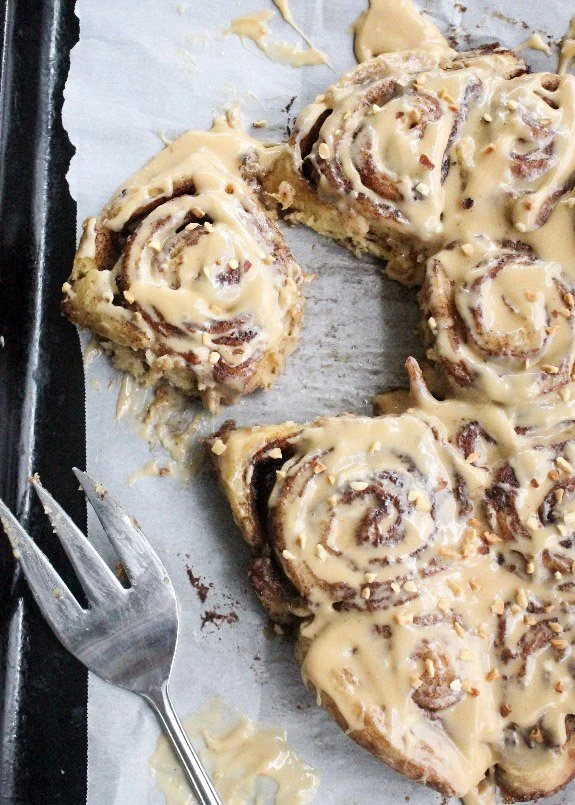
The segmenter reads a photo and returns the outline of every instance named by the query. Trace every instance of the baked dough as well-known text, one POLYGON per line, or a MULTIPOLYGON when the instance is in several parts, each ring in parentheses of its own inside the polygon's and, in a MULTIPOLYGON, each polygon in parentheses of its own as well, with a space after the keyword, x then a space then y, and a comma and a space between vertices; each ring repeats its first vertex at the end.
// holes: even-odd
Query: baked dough
POLYGON ((296 626, 296 650, 305 682, 348 735, 397 770, 450 796, 463 796, 490 774, 508 801, 531 799, 563 787, 574 774, 575 683, 571 659, 575 637, 575 549, 573 535, 575 503, 575 403, 528 405, 514 409, 451 400, 439 403, 428 393, 416 363, 411 358, 412 406, 400 415, 327 417, 306 425, 288 424, 237 429, 229 423, 209 440, 214 463, 240 529, 253 552, 252 581, 261 602, 275 621, 296 626))
POLYGON ((264 176, 262 199, 289 220, 304 224, 354 250, 385 257, 390 277, 419 286, 427 364, 424 369, 442 403, 430 395, 418 365, 410 358, 411 406, 397 393, 377 399, 378 418, 348 416, 248 429, 227 426, 209 442, 222 485, 254 557, 251 575, 256 592, 273 620, 294 624, 304 680, 349 736, 396 769, 448 795, 464 795, 490 779, 508 801, 532 799, 560 790, 575 774, 575 681, 572 658, 575 642, 575 410, 573 401, 575 278, 575 78, 527 72, 519 56, 496 47, 460 54, 434 43, 425 49, 381 55, 356 67, 299 115, 289 146, 264 176))
POLYGON ((282 371, 287 357, 296 346, 303 310, 302 273, 280 233, 260 205, 256 195, 242 177, 242 165, 254 162, 254 149, 259 163, 265 161, 266 149, 220 120, 211 132, 189 132, 171 144, 121 187, 97 218, 87 218, 69 282, 65 283, 63 310, 71 320, 99 335, 119 368, 129 371, 145 383, 167 382, 189 394, 199 396, 212 412, 259 388, 269 388, 282 371))
POLYGON ((370 253, 388 260, 387 273, 405 284, 418 284, 422 281, 426 258, 444 243, 443 217, 447 198, 446 184, 454 160, 465 161, 468 114, 489 86, 525 72, 525 64, 517 54, 495 47, 460 54, 437 46, 428 49, 385 54, 359 65, 321 95, 297 117, 289 148, 275 163, 264 179, 264 199, 290 221, 304 224, 350 248, 354 253, 370 253))

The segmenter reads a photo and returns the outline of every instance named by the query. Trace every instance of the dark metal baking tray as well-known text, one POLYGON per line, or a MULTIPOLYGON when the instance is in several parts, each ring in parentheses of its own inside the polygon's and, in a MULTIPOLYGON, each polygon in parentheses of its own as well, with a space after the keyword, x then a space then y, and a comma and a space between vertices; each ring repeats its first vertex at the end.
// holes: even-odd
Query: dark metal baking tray
MULTIPOLYGON (((70 50, 79 36, 73 0, 0 0, 0 115, 0 493, 56 564, 68 574, 63 556, 36 501, 28 494, 27 477, 36 471, 81 527, 85 527, 86 508, 70 468, 85 464, 85 417, 82 361, 76 330, 59 315, 60 288, 70 269, 75 245, 75 206, 69 194, 66 174, 73 151, 61 122, 63 91, 69 65, 70 50)), ((13 562, 5 538, 0 533, 0 803, 85 803, 87 742, 87 673, 61 648, 41 618, 13 562)))

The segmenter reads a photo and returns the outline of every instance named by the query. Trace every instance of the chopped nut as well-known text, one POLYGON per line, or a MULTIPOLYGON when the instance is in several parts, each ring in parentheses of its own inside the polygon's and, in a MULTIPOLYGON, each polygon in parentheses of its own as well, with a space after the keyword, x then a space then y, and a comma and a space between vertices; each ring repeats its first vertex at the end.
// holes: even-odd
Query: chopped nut
POLYGON ((417 675, 415 674, 411 676, 410 677, 410 686, 417 690, 423 683, 422 679, 417 675))
POLYGON ((334 475, 333 474, 329 474, 328 477, 328 481, 332 486, 335 485, 336 479, 334 475))
POLYGON ((528 600, 525 592, 521 587, 516 594, 516 600, 518 605, 524 609, 528 606, 528 600))
POLYGON ((424 663, 425 667, 425 670, 427 674, 430 678, 434 678, 435 674, 435 667, 433 662, 430 658, 426 658, 424 663))
POLYGON ((500 672, 496 669, 491 669, 486 676, 486 681, 491 682, 497 680, 500 676, 500 672))
POLYGON ((215 351, 211 351, 208 358, 209 363, 213 365, 217 364, 221 357, 219 352, 215 351))
POLYGON ((483 154, 488 154, 492 153, 496 150, 496 146, 492 143, 489 143, 483 150, 483 154))
POLYGON ((559 681, 555 683, 554 688, 555 691, 560 694, 564 692, 564 687, 562 682, 560 681, 559 681))
POLYGON ((560 307, 557 312, 561 315, 566 318, 570 318, 571 316, 571 310, 565 307, 560 307))
POLYGON ((466 463, 471 464, 476 461, 480 458, 479 454, 475 452, 471 452, 467 457, 466 459, 466 463))
POLYGON ((219 438, 214 441, 212 445, 211 450, 215 455, 221 455, 226 451, 227 445, 219 438))
POLYGON ((488 633, 487 626, 486 624, 482 624, 477 628, 477 632, 478 636, 482 639, 486 639, 488 633))
POLYGON ((536 624, 537 620, 535 616, 531 614, 529 614, 524 616, 524 623, 529 626, 533 626, 536 624))
POLYGON ((286 549, 285 548, 282 552, 283 559, 284 558, 289 561, 292 561, 296 559, 296 556, 290 551, 286 549))
POLYGON ((563 298, 566 304, 569 308, 573 308, 575 305, 575 299, 574 295, 570 292, 565 294, 563 298))
POLYGON ((382 446, 380 441, 375 441, 370 447, 368 452, 372 455, 381 450, 381 446, 382 446))
POLYGON ((445 614, 450 608, 450 604, 448 599, 444 597, 443 597, 438 600, 437 607, 439 607, 437 608, 445 614))
POLYGON ((551 630, 556 633, 561 633, 562 631, 562 626, 558 622, 552 621, 548 624, 551 630))
POLYGON ((560 639, 553 639, 550 641, 552 645, 556 648, 560 650, 564 650, 567 646, 567 641, 564 639, 558 638, 560 639))
POLYGON ((492 122, 493 118, 492 117, 489 113, 485 113, 483 116, 483 120, 486 122, 492 122))
POLYGON ((364 491, 369 487, 369 483, 367 482, 352 482, 350 483, 350 487, 353 491, 357 491, 359 492, 364 491))
POLYGON ((559 394, 562 400, 565 402, 569 401, 571 397, 571 392, 569 388, 565 387, 564 387, 559 390, 559 394))
POLYGON ((364 574, 364 576, 366 583, 370 584, 377 580, 377 573, 369 572, 368 572, 364 574))
POLYGON ((541 731, 538 727, 534 727, 530 732, 529 734, 531 739, 536 742, 538 743, 542 743, 543 741, 543 735, 541 731))
POLYGON ((461 680, 457 679, 452 680, 449 685, 450 689, 456 692, 460 692, 462 689, 462 685, 461 680))
POLYGON ((404 626, 409 624, 413 622, 413 614, 405 612, 406 613, 398 613, 394 616, 394 620, 400 625, 404 626))
POLYGON ((314 474, 320 474, 326 471, 326 467, 322 462, 318 461, 316 461, 313 466, 313 470, 314 474))
POLYGON ((459 596, 463 594, 463 589, 459 583, 454 580, 447 580, 447 585, 455 596, 459 596))
POLYGON ((123 295, 127 302, 130 304, 134 303, 135 299, 134 295, 129 291, 127 290, 123 292, 123 295))
POLYGON ((262 120, 253 121, 252 126, 257 129, 262 128, 267 128, 268 124, 268 122, 267 121, 262 119, 262 120))
POLYGON ((318 152, 318 153, 321 159, 328 160, 330 157, 330 150, 328 145, 324 142, 323 142, 319 145, 318 152))
POLYGON ((210 343, 211 337, 209 333, 208 332, 204 332, 203 334, 202 332, 202 342, 204 345, 208 345, 210 343))
POLYGON ((277 447, 275 447, 268 452, 268 456, 273 459, 281 459, 282 457, 282 452, 281 448, 277 447))
POLYGON ((463 254, 468 257, 472 256, 474 252, 474 247, 472 243, 467 242, 462 244, 461 243, 460 249, 463 254))
POLYGON ((560 370, 558 366, 549 364, 544 364, 542 367, 543 371, 547 373, 547 374, 551 374, 553 375, 558 374, 560 370))
POLYGON ((471 651, 466 648, 462 648, 459 654, 459 658, 464 661, 468 661, 472 659, 473 656, 471 651))
POLYGON ((560 487, 561 488, 557 488, 554 492, 554 496, 558 504, 563 500, 564 494, 564 489, 560 487))
POLYGON ((534 574, 535 570, 535 566, 533 562, 531 561, 532 562, 528 562, 525 569, 527 574, 534 574))
POLYGON ((465 635, 465 631, 461 624, 456 620, 453 624, 453 627, 459 637, 464 637, 465 635))
POLYGON ((403 589, 408 592, 416 593, 418 591, 418 587, 414 581, 408 580, 403 585, 403 589))
POLYGON ((502 615, 504 611, 505 606, 503 600, 499 599, 496 599, 491 606, 491 610, 493 614, 502 615))
POLYGON ((420 182, 414 187, 415 191, 421 195, 421 196, 426 197, 430 194, 430 190, 428 186, 425 184, 421 182, 420 182))
POLYGON ((328 556, 328 553, 322 544, 317 544, 316 547, 315 552, 317 557, 321 562, 325 562, 328 556))
POLYGON ((361 597, 367 600, 370 598, 371 594, 371 589, 368 587, 363 587, 361 591, 361 597))
POLYGON ((531 291, 527 291, 526 290, 525 295, 528 301, 533 302, 537 301, 538 297, 539 299, 539 294, 535 292, 531 291))
POLYGON ((527 527, 532 530, 538 530, 540 527, 540 523, 538 519, 534 516, 530 516, 527 520, 526 523, 527 527))
POLYGON ((564 457, 560 456, 556 459, 556 464, 563 470, 568 473, 573 474, 574 471, 572 466, 564 457))
POLYGON ((401 588, 397 582, 392 582, 390 586, 392 590, 395 594, 399 594, 401 588))
POLYGON ((482 585, 479 581, 475 579, 471 579, 469 582, 469 585, 472 591, 476 592, 481 590, 482 589, 482 585))

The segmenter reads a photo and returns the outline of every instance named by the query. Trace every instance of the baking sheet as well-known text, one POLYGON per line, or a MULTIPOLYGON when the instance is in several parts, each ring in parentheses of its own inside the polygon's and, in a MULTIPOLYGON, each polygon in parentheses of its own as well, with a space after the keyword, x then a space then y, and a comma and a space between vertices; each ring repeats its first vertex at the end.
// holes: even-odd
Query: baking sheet
MULTIPOLYGON (((415 804, 441 801, 440 796, 404 779, 355 746, 317 706, 303 685, 288 642, 282 636, 268 637, 263 613, 247 583, 248 556, 208 466, 185 486, 179 478, 148 477, 128 487, 128 478, 151 459, 148 445, 135 436, 127 417, 114 419, 120 378, 103 356, 86 367, 87 470, 125 504, 158 550, 176 587, 181 611, 180 639, 171 684, 172 698, 181 717, 191 714, 211 695, 224 698, 258 721, 283 725, 295 750, 321 773, 317 803, 347 805, 408 799, 415 804), (190 576, 210 587, 203 604, 190 576)), ((264 118, 271 125, 257 136, 284 138, 287 120, 354 63, 350 25, 365 7, 364 0, 291 0, 292 13, 317 47, 327 52, 333 65, 298 69, 272 63, 253 45, 222 33, 235 16, 271 6, 270 0, 189 0, 77 0, 81 39, 73 51, 64 107, 64 124, 77 151, 69 172, 70 189, 78 205, 78 222, 99 210, 115 188, 161 147, 160 135, 171 138, 190 128, 209 128, 214 115, 233 103, 240 103, 246 123, 264 118)), ((231 416, 242 424, 310 419, 325 413, 370 412, 369 399, 379 390, 406 384, 403 364, 407 355, 421 356, 415 294, 386 279, 375 261, 361 260, 304 229, 285 228, 285 236, 301 264, 318 279, 306 287, 307 309, 301 343, 271 392, 256 394, 215 418, 206 417, 202 427, 207 433, 231 416)), ((163 802, 147 767, 160 730, 146 703, 91 676, 89 693, 88 805, 163 802)), ((425 5, 442 30, 455 35, 463 47, 497 39, 508 45, 518 45, 534 30, 558 39, 566 29, 575 3, 555 0, 540 4, 507 0, 495 3, 436 0, 425 5), (506 14, 525 21, 521 24, 506 18, 506 14)), ((276 39, 298 42, 298 36, 276 16, 271 25, 276 39)), ((526 58, 538 68, 553 70, 557 61, 529 51, 526 58)), ((90 518, 90 537, 97 543, 103 539, 94 518, 90 518)), ((569 795, 560 795, 550 802, 564 802, 569 795)))

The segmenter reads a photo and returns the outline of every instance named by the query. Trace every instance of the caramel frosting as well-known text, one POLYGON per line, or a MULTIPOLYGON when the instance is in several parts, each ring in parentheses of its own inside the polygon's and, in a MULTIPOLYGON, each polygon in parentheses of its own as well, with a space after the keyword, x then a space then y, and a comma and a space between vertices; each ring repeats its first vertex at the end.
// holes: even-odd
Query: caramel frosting
POLYGON ((481 783, 489 769, 495 768, 496 781, 511 799, 528 792, 547 793, 567 782, 572 772, 568 754, 575 710, 575 686, 571 666, 574 635, 575 507, 575 403, 511 408, 454 400, 439 402, 427 392, 416 363, 411 359, 412 405, 405 413, 371 418, 348 415, 321 419, 309 425, 224 430, 209 442, 221 477, 245 535, 249 533, 257 558, 270 557, 290 591, 306 603, 298 640, 304 679, 352 737, 400 770, 449 794, 462 796, 481 783))
MULTIPOLYGON (((319 773, 300 758, 289 744, 284 730, 265 726, 249 719, 234 707, 220 699, 208 699, 196 714, 184 721, 184 728, 209 773, 226 805, 244 805, 249 802, 263 802, 261 781, 265 777, 277 787, 272 798, 277 805, 305 805, 311 801, 319 783, 319 773)), ((170 805, 193 805, 196 801, 190 790, 184 773, 166 737, 161 735, 150 761, 150 769, 159 788, 170 805)))
POLYGON ((268 386, 281 368, 285 354, 293 349, 302 309, 301 272, 278 231, 260 207, 245 178, 251 162, 263 168, 273 152, 220 119, 211 132, 189 132, 172 143, 120 188, 99 217, 86 220, 71 282, 66 285, 65 311, 81 324, 86 324, 112 343, 135 350, 140 363, 134 371, 142 375, 146 370, 166 378, 187 392, 200 394, 208 407, 216 411, 221 401, 228 403, 259 386, 268 386))
POLYGON ((572 30, 564 41, 561 74, 529 74, 519 56, 496 46, 466 53, 452 51, 433 25, 417 15, 411 2, 373 1, 355 29, 359 65, 301 112, 290 141, 291 157, 281 154, 264 187, 283 213, 359 251, 371 251, 388 259, 387 273, 405 283, 421 284, 422 324, 434 386, 446 397, 441 402, 429 393, 418 365, 410 358, 411 400, 395 394, 379 399, 380 417, 326 417, 310 424, 223 430, 210 441, 216 466, 236 519, 254 553, 252 580, 257 594, 274 620, 299 624, 296 652, 302 663, 303 676, 322 704, 354 739, 400 771, 449 795, 465 796, 467 801, 492 801, 496 784, 509 802, 540 797, 563 787, 574 774, 575 686, 572 655, 575 638, 575 513, 574 292, 575 78, 562 72, 572 55, 572 30))
POLYGON ((354 25, 354 50, 358 62, 363 62, 383 53, 403 50, 420 49, 437 46, 449 51, 447 43, 435 25, 415 9, 412 0, 370 0, 368 9, 360 15, 354 25))
POLYGON ((476 237, 469 257, 455 243, 431 259, 421 296, 422 308, 427 318, 427 328, 432 349, 428 356, 439 362, 456 392, 475 395, 511 405, 518 400, 532 399, 569 384, 575 355, 574 321, 564 300, 572 298, 574 276, 569 280, 558 263, 539 260, 527 245, 497 243, 476 237))

